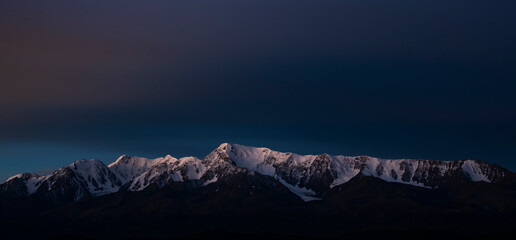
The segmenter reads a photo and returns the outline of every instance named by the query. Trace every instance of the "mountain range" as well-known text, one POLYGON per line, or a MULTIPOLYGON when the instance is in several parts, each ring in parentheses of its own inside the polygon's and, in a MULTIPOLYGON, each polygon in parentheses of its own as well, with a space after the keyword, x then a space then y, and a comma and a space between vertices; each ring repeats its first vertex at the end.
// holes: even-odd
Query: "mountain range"
POLYGON ((473 160, 442 161, 406 159, 382 159, 366 156, 301 155, 274 151, 269 149, 223 143, 202 159, 191 157, 175 158, 169 155, 160 158, 150 159, 123 155, 108 166, 96 159, 76 161, 43 177, 31 172, 12 176, 0 185, 0 224, 2 232, 16 236, 22 233, 28 238, 35 236, 82 236, 99 238, 122 237, 155 237, 159 238, 180 237, 212 231, 253 234, 264 233, 283 234, 287 236, 338 237, 363 231, 368 233, 382 231, 416 231, 445 232, 448 237, 454 234, 469 234, 473 237, 510 232, 516 221, 516 174, 498 165, 473 160), (109 229, 101 226, 109 222, 109 229), (28 226, 33 230, 23 231, 28 226))

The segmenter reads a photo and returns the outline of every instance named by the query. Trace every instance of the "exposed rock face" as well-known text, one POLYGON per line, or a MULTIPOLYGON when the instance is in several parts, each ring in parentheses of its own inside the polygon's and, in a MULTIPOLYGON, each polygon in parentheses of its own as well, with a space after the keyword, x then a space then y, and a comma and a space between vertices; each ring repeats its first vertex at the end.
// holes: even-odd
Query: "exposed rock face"
POLYGON ((318 199, 334 187, 345 183, 359 174, 378 178, 388 182, 394 182, 428 188, 438 188, 452 181, 479 181, 497 183, 503 181, 511 172, 499 166, 479 161, 468 160, 450 161, 416 160, 409 159, 389 160, 365 156, 350 157, 346 156, 331 156, 327 154, 313 155, 300 155, 293 153, 283 153, 264 148, 258 148, 224 143, 207 155, 203 160, 193 157, 175 158, 169 155, 162 158, 149 159, 124 155, 108 166, 97 160, 85 160, 77 161, 46 176, 27 173, 13 176, 0 185, 0 191, 20 196, 27 196, 38 194, 57 201, 75 201, 116 192, 122 189, 130 191, 141 191, 152 185, 160 188, 174 182, 188 182, 193 186, 202 187, 236 174, 259 174, 271 177, 286 187, 305 201, 318 199))

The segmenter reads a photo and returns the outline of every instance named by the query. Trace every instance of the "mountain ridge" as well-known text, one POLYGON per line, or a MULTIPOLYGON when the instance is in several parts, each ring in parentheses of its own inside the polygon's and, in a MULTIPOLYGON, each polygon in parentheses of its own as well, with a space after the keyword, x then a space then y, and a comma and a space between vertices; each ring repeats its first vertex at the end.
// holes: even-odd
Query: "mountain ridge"
POLYGON ((235 144, 223 143, 204 158, 188 157, 176 158, 169 155, 153 159, 123 155, 107 166, 99 160, 78 160, 45 176, 30 173, 18 174, 9 178, 0 185, 0 192, 12 192, 18 195, 29 196, 36 193, 50 195, 55 198, 64 197, 69 200, 77 201, 116 192, 122 189, 130 191, 141 191, 153 184, 162 187, 173 182, 193 181, 201 187, 215 182, 224 177, 238 173, 251 174, 255 172, 275 179, 304 201, 320 200, 323 195, 334 187, 345 183, 359 174, 374 177, 384 181, 404 184, 433 189, 438 188, 454 179, 495 183, 501 182, 513 173, 500 166, 476 160, 440 161, 436 160, 396 159, 382 159, 366 156, 350 156, 321 154, 315 155, 299 155, 295 153, 274 151, 268 148, 252 147, 235 144))
POLYGON ((471 160, 459 160, 450 162, 427 160, 389 160, 363 156, 352 157, 324 155, 301 155, 233 144, 222 144, 202 159, 191 157, 175 158, 169 155, 153 159, 122 156, 108 166, 98 160, 78 160, 46 176, 19 173, 0 185, 0 231, 6 239, 52 238, 69 235, 97 239, 172 239, 212 231, 257 234, 265 232, 282 235, 340 239, 352 232, 368 232, 387 229, 393 231, 388 238, 409 239, 407 232, 425 234, 420 230, 439 231, 445 236, 479 236, 513 232, 516 213, 516 174, 497 165, 471 160))

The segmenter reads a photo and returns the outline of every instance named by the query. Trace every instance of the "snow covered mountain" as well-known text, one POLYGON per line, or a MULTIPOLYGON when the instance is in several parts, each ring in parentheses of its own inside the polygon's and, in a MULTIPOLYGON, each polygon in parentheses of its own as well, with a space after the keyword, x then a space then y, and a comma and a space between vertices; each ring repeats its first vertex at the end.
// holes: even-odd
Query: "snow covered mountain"
POLYGON ((169 155, 161 158, 151 159, 123 155, 114 162, 107 166, 98 160, 85 160, 77 161, 46 176, 41 176, 31 173, 18 174, 8 179, 0 185, 0 192, 9 192, 21 196, 29 196, 37 193, 62 201, 76 201, 125 190, 130 191, 141 191, 152 185, 159 187, 175 182, 190 182, 199 188, 236 174, 259 174, 272 177, 305 201, 320 199, 329 191, 336 186, 346 183, 358 175, 369 176, 386 181, 426 188, 437 188, 451 181, 478 181, 498 183, 512 173, 500 166, 472 160, 442 161, 403 159, 390 160, 364 156, 331 156, 327 154, 313 155, 303 155, 274 151, 267 148, 260 148, 224 143, 214 150, 203 159, 192 157, 175 158, 169 155))
POLYGON ((15 190, 16 195, 31 195, 37 193, 41 193, 55 199, 71 199, 76 201, 90 197, 98 196, 118 191, 121 185, 121 181, 114 175, 112 171, 108 168, 99 160, 94 159, 92 160, 83 160, 77 161, 65 167, 61 168, 46 176, 40 176, 34 173, 26 173, 16 175, 10 178, 0 186, 1 191, 15 190))
POLYGON ((271 150, 267 148, 259 148, 243 146, 235 144, 223 144, 214 151, 221 152, 221 156, 226 156, 235 165, 265 175, 273 176, 305 201, 317 199, 330 189, 338 185, 344 184, 359 174, 375 177, 388 182, 394 182, 428 188, 437 188, 448 181, 456 178, 472 181, 497 182, 504 178, 510 171, 498 166, 479 161, 470 160, 448 161, 440 161, 405 159, 390 160, 364 156, 331 156, 327 154, 313 155, 300 155, 293 153, 284 153, 271 150))

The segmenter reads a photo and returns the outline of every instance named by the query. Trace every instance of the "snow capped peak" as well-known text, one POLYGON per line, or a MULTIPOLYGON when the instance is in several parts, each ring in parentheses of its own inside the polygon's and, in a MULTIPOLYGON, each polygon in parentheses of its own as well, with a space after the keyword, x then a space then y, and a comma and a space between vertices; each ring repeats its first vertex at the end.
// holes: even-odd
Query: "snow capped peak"
POLYGON ((229 145, 231 148, 231 144, 229 143, 223 143, 219 145, 220 146, 215 149, 220 149, 225 150, 229 145))
POLYGON ((482 167, 483 163, 484 165, 486 164, 480 161, 469 160, 465 160, 462 165, 462 171, 469 177, 471 181, 478 181, 491 182, 491 181, 488 176, 488 168, 482 167))
POLYGON ((48 191, 55 195, 65 195, 64 191, 71 191, 70 193, 76 201, 88 196, 96 196, 112 192, 117 191, 120 186, 120 183, 114 174, 98 159, 92 159, 90 160, 78 160, 65 167, 58 169, 51 174, 46 176, 40 176, 36 174, 23 174, 14 176, 9 181, 15 178, 20 178, 26 185, 26 194, 29 195, 33 194, 41 189, 41 191, 48 191))
POLYGON ((227 150, 226 152, 230 158, 235 164, 236 166, 244 168, 261 173, 262 174, 273 176, 275 174, 275 170, 270 160, 276 159, 280 161, 284 161, 289 158, 293 154, 289 153, 282 153, 271 150, 267 148, 261 148, 251 147, 235 144, 227 145, 227 150))
POLYGON ((108 165, 108 167, 110 167, 114 165, 119 164, 119 163, 129 161, 127 160, 131 159, 131 157, 127 155, 123 154, 125 155, 122 155, 114 162, 108 165))
POLYGON ((242 168, 257 172, 264 175, 271 176, 275 178, 295 194, 305 201, 316 200, 319 198, 314 197, 316 193, 307 187, 308 175, 312 173, 307 170, 318 156, 310 155, 302 156, 297 154, 277 152, 267 148, 250 147, 236 144, 226 144, 220 149, 224 150, 231 163, 240 168, 242 168))
POLYGON ((89 169, 96 168, 100 166, 104 166, 105 167, 104 163, 97 159, 90 159, 88 160, 85 159, 81 160, 77 160, 72 163, 69 165, 67 166, 73 169, 89 169))
POLYGON ((40 176, 38 174, 34 173, 24 173, 20 174, 17 174, 8 178, 9 179, 5 180, 2 184, 10 181, 16 178, 18 178, 22 180, 27 180, 33 178, 39 178, 40 176))
POLYGON ((15 175, 10 177, 6 180, 2 183, 4 183, 12 180, 16 178, 21 178, 22 176, 22 174, 17 174, 15 175))
POLYGON ((102 195, 108 193, 116 191, 120 188, 121 183, 117 178, 108 168, 104 163, 97 159, 93 159, 89 160, 80 160, 76 161, 68 166, 70 168, 74 171, 79 181, 84 184, 87 188, 90 194, 94 196, 102 195))
POLYGON ((97 159, 92 159, 86 160, 88 159, 84 159, 80 160, 77 160, 68 166, 70 167, 77 168, 78 166, 81 167, 88 167, 88 168, 100 165, 104 165, 105 164, 101 161, 97 159))
POLYGON ((137 157, 130 157, 126 155, 123 155, 116 161, 108 166, 108 167, 122 182, 124 184, 130 181, 141 174, 149 170, 153 166, 160 163, 164 158, 149 159, 145 158, 137 157))
MULTIPOLYGON (((189 180, 199 180, 206 171, 207 168, 200 159, 193 157, 185 157, 177 159, 168 155, 166 157, 154 159, 146 159, 146 165, 140 165, 139 171, 132 173, 135 173, 129 182, 129 190, 134 191, 142 190, 152 184, 156 184, 160 187, 170 182, 184 181, 189 180)), ((120 169, 113 168, 114 171, 120 172, 120 169)), ((118 174, 123 175, 123 172, 118 174)))

